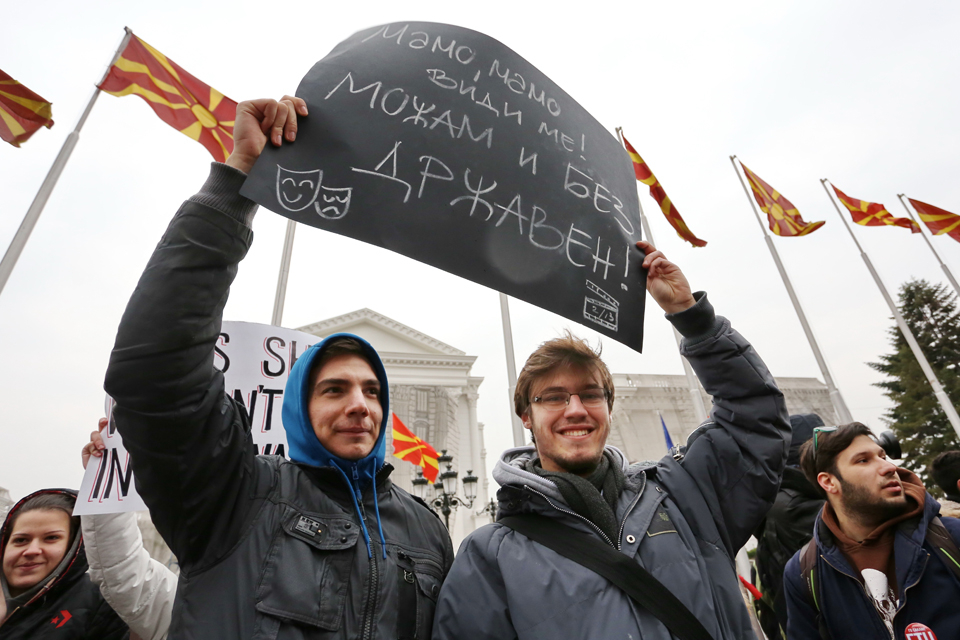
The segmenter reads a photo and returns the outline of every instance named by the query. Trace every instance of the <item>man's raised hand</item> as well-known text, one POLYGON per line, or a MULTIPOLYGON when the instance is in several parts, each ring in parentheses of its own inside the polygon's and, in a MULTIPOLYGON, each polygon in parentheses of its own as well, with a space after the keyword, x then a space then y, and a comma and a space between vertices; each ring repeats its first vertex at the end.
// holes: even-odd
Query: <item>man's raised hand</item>
POLYGON ((225 163, 247 174, 261 153, 268 139, 275 146, 280 147, 283 141, 293 142, 296 138, 297 126, 297 115, 307 116, 307 106, 303 99, 286 95, 281 100, 261 99, 241 102, 237 108, 234 130, 234 149, 225 163))
POLYGON ((647 242, 639 241, 636 246, 646 254, 642 264, 643 268, 648 270, 646 286, 649 293, 666 313, 677 313, 693 306, 697 302, 693 297, 688 281, 678 266, 666 259, 663 253, 647 242))

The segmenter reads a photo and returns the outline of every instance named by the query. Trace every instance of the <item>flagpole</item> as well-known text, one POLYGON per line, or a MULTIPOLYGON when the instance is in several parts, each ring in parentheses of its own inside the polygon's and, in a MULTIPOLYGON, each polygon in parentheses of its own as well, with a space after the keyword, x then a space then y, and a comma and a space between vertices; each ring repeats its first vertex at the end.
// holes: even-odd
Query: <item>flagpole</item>
MULTIPOLYGON (((100 92, 95 86, 93 93, 73 131, 68 135, 63 145, 4 255, 0 263, 0 294, 1 294, 58 180, 78 141, 80 132, 88 117, 100 92)), ((125 35, 98 85, 102 82, 132 36, 132 32, 125 27, 125 35)))
POLYGON ((761 219, 757 207, 735 162, 736 156, 732 155, 730 160, 762 231, 766 243, 781 277, 815 358, 823 376, 833 405, 842 424, 853 422, 853 418, 839 390, 836 385, 803 310, 787 273, 774 244, 761 219))
MULTIPOLYGON (((686 378, 689 393, 692 401, 694 412, 698 425, 706 421, 708 416, 704 405, 699 383, 688 360, 680 353, 681 360, 686 378)), ((638 204, 642 228, 649 243, 656 246, 651 229, 640 202, 639 193, 640 188, 638 185, 638 204)), ((682 347, 682 336, 672 324, 671 325, 679 351, 682 347)), ((617 127, 616 131, 622 147, 623 145, 622 128, 617 127)))
POLYGON ((514 400, 517 383, 516 363, 512 336, 512 331, 507 294, 499 293, 499 294, 508 379, 508 396, 514 442, 514 446, 519 447, 524 445, 524 432, 522 422, 515 412, 514 400))
POLYGON ((933 246, 930 240, 923 231, 923 226, 913 215, 905 200, 905 194, 897 194, 903 206, 912 220, 917 223, 921 234, 931 251, 939 262, 942 269, 958 295, 960 295, 960 286, 949 269, 933 246))
MULTIPOLYGON (((680 355, 687 383, 688 390, 693 406, 698 425, 707 420, 707 414, 704 405, 699 383, 687 359, 681 353, 680 355)), ((640 205, 641 222, 644 232, 650 243, 656 246, 647 220, 640 205)), ((679 350, 682 346, 682 336, 671 323, 671 327, 679 350)))
POLYGON ((922 369, 928 380, 940 405, 957 434, 960 438, 960 417, 933 371, 914 336, 880 278, 868 256, 861 246, 827 186, 827 179, 821 179, 821 183, 830 200, 859 251, 862 258, 894 317, 901 332, 922 369))
POLYGON ((288 219, 279 273, 271 324, 274 326, 281 326, 282 318, 284 307, 287 284, 294 241, 296 223, 293 219, 288 219))

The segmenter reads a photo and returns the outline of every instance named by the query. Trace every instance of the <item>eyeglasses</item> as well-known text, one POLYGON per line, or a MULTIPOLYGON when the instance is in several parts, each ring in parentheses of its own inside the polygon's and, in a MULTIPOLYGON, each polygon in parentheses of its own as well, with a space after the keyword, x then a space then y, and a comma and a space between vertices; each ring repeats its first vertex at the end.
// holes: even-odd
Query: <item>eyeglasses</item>
POLYGON ((580 399, 581 404, 585 407, 598 407, 604 405, 607 401, 608 395, 608 391, 604 389, 591 389, 576 393, 571 393, 564 391, 552 391, 541 396, 537 396, 532 399, 532 402, 537 403, 549 410, 560 410, 565 408, 569 405, 571 397, 575 395, 580 399))
POLYGON ((818 435, 821 433, 830 433, 834 432, 839 428, 836 426, 826 426, 822 427, 815 427, 813 430, 813 456, 815 462, 818 448, 818 435))

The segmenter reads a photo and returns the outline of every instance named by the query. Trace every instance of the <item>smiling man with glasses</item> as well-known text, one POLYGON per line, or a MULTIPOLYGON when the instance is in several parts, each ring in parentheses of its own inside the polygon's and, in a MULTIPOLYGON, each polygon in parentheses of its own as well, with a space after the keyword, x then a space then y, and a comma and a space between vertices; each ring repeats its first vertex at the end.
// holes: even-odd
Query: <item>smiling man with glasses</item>
POLYGON ((745 638, 754 635, 735 574, 733 558, 773 502, 791 438, 783 398, 759 356, 726 319, 716 316, 704 292, 692 293, 683 272, 652 246, 641 241, 649 292, 684 338, 682 349, 714 403, 711 418, 697 429, 678 452, 655 463, 630 464, 618 449, 607 445, 615 397, 612 376, 596 350, 570 333, 542 344, 528 359, 516 382, 515 411, 531 434, 533 445, 506 450, 493 473, 500 485, 497 522, 475 531, 463 543, 440 594, 433 636, 442 640, 618 638, 655 639, 682 638, 745 638))

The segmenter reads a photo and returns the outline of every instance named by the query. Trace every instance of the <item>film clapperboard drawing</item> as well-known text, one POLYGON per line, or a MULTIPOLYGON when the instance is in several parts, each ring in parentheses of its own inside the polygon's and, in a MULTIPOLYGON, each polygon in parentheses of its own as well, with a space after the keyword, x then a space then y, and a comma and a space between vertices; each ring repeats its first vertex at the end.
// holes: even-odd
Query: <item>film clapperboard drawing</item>
POLYGON ((599 297, 599 299, 588 294, 584 297, 584 307, 583 314, 585 319, 615 332, 618 330, 619 310, 619 302, 588 279, 585 284, 589 291, 599 297))

